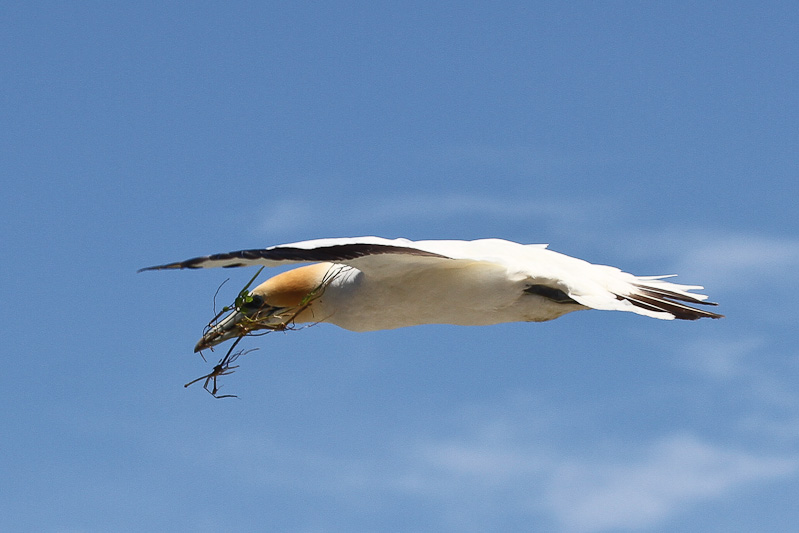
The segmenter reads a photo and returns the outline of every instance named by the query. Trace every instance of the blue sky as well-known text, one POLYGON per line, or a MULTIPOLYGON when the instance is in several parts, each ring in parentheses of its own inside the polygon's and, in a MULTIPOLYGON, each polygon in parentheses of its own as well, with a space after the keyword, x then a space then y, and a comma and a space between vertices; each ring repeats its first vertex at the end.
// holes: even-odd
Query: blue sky
POLYGON ((434 2, 261 3, 257 2, 36 2, 3 6, 0 63, 0 145, 4 370, 2 374, 0 530, 41 532, 170 531, 401 532, 539 531, 568 532, 715 532, 784 531, 799 528, 799 360, 794 299, 799 295, 799 189, 799 9, 794 2, 434 2), (554 250, 643 275, 677 273, 681 282, 702 284, 728 317, 722 321, 666 322, 624 313, 580 312, 546 324, 509 324, 479 328, 432 326, 359 334, 324 325, 247 340, 239 371, 221 383, 240 399, 214 400, 199 387, 181 386, 209 369, 191 350, 213 312, 214 291, 230 300, 254 273, 250 270, 135 273, 140 267, 211 253, 325 237, 362 235, 419 239, 499 237, 529 243, 549 243, 554 250))

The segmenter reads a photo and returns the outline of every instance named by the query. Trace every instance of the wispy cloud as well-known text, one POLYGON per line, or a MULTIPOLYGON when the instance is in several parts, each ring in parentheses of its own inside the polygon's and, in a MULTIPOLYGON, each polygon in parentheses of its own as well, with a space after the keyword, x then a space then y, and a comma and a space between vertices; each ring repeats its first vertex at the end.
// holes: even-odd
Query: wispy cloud
POLYGON ((704 245, 694 246, 682 257, 682 266, 698 272, 707 283, 712 283, 716 286, 733 287, 745 290, 749 288, 775 284, 779 287, 794 284, 798 277, 796 273, 799 268, 799 239, 782 238, 764 235, 737 234, 706 238, 704 245))
POLYGON ((652 442, 636 454, 634 459, 591 462, 583 460, 564 460, 552 470, 548 504, 566 530, 589 532, 650 527, 690 506, 705 501, 714 500, 745 486, 792 475, 799 467, 799 457, 775 457, 729 449, 704 442, 692 435, 670 435, 652 442))
POLYGON ((469 425, 477 429, 473 435, 454 439, 430 440, 413 448, 414 453, 402 459, 399 488, 428 498, 437 499, 450 517, 459 517, 459 525, 490 525, 492 516, 512 514, 538 518, 563 531, 592 533, 653 527, 702 503, 720 500, 734 492, 755 488, 761 484, 793 476, 799 469, 799 455, 790 453, 767 453, 713 443, 689 431, 668 433, 650 440, 585 442, 577 447, 558 445, 559 441, 572 439, 563 434, 564 428, 548 423, 530 426, 531 420, 526 413, 509 414, 517 405, 505 407, 494 416, 506 420, 505 431, 481 430, 485 426, 496 428, 496 422, 491 419, 475 420, 469 425))
POLYGON ((768 435, 772 445, 790 448, 799 443, 799 395, 795 386, 797 371, 795 348, 791 346, 782 348, 767 337, 758 335, 746 336, 739 333, 734 336, 698 338, 689 342, 676 353, 676 363, 700 379, 703 399, 708 402, 715 402, 719 405, 726 404, 732 398, 742 402, 741 408, 730 418, 730 422, 742 432, 761 441, 768 435))
POLYGON ((760 337, 742 338, 714 338, 699 338, 692 341, 684 348, 680 349, 679 363, 689 369, 703 376, 718 380, 729 381, 737 379, 751 380, 754 376, 751 358, 757 355, 757 351, 763 349, 767 343, 760 337))
POLYGON ((438 530, 483 531, 497 525, 497 517, 518 516, 528 523, 549 525, 545 529, 589 533, 654 527, 704 502, 719 501, 728 495, 794 476, 799 469, 799 455, 751 450, 708 441, 691 432, 672 432, 647 440, 584 443, 578 447, 558 445, 565 431, 551 420, 532 418, 528 411, 542 407, 515 401, 472 413, 457 436, 408 435, 400 441, 381 442, 366 455, 347 454, 341 451, 284 448, 275 441, 254 435, 229 436, 213 444, 212 455, 224 454, 228 465, 240 465, 239 475, 250 484, 287 487, 294 493, 311 493, 316 500, 327 498, 357 507, 361 513, 397 500, 425 502, 418 507, 431 514, 425 520, 438 530))
POLYGON ((582 226, 589 226, 592 218, 605 220, 615 212, 606 200, 596 198, 576 199, 534 199, 491 196, 453 192, 439 194, 431 193, 373 196, 359 195, 357 200, 342 196, 336 196, 324 199, 305 198, 301 199, 286 198, 273 201, 266 209, 267 213, 260 226, 262 231, 272 234, 279 232, 320 232, 325 234, 357 231, 366 228, 378 228, 384 225, 400 225, 404 228, 416 229, 420 226, 432 227, 447 222, 460 226, 471 224, 483 228, 488 220, 492 226, 498 223, 523 224, 536 229, 537 234, 544 228, 560 231, 582 226))

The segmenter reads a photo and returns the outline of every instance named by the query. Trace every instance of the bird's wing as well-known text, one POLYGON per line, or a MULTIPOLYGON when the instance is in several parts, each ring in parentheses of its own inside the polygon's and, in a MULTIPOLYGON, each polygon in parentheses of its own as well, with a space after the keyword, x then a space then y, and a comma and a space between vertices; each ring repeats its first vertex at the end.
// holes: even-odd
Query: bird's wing
POLYGON ((262 265, 271 267, 294 263, 329 262, 351 266, 375 276, 387 275, 385 269, 402 265, 406 268, 456 259, 448 255, 415 246, 415 242, 404 239, 393 240, 376 237, 362 237, 360 238, 340 238, 311 240, 259 249, 242 250, 199 257, 177 262, 144 268, 139 271, 177 269, 192 269, 222 267, 227 268, 262 265))
POLYGON ((140 270, 188 269, 223 267, 227 268, 259 265, 276 266, 293 263, 329 262, 353 266, 374 279, 391 277, 428 268, 446 268, 475 267, 500 272, 511 282, 522 282, 535 287, 542 286, 560 290, 575 302, 589 308, 626 311, 662 319, 695 319, 703 317, 720 318, 718 314, 692 307, 686 304, 716 305, 705 301, 707 296, 689 292, 703 287, 674 284, 663 280, 666 276, 638 277, 609 266, 597 265, 546 249, 546 245, 525 245, 499 239, 486 239, 471 241, 412 241, 405 239, 390 240, 377 237, 360 237, 310 240, 262 249, 244 250, 194 258, 183 261, 145 268, 140 270))
POLYGON ((546 249, 526 247, 522 264, 514 262, 515 267, 526 272, 531 283, 558 288, 579 304, 593 309, 626 311, 661 319, 677 319, 693 320, 704 317, 719 318, 724 316, 691 306, 697 304, 714 306, 718 304, 705 301, 708 296, 690 291, 704 289, 697 285, 683 285, 665 281, 669 276, 636 276, 614 267, 595 264, 546 249))
POLYGON ((661 319, 678 319, 693 320, 704 317, 719 318, 723 316, 691 305, 718 305, 707 301, 707 296, 690 292, 703 289, 703 286, 675 284, 664 279, 673 276, 636 276, 611 266, 593 264, 586 261, 549 250, 546 245, 525 245, 499 239, 484 239, 475 241, 420 241, 413 244, 421 249, 440 252, 459 260, 469 260, 482 265, 490 264, 502 267, 509 281, 521 280, 531 288, 528 292, 541 295, 552 294, 548 289, 555 289, 563 292, 573 301, 586 307, 595 309, 625 311, 661 319))

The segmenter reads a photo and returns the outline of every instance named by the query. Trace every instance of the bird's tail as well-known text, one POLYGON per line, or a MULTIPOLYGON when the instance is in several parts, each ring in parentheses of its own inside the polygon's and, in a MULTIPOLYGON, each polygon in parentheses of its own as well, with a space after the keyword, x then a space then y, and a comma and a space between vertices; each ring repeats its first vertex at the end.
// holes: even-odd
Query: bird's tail
POLYGON ((682 285, 664 281, 664 279, 672 276, 636 276, 635 280, 630 286, 630 290, 614 295, 621 302, 626 302, 635 308, 629 310, 637 313, 664 319, 671 319, 694 320, 705 317, 714 319, 723 318, 723 315, 692 306, 699 305, 717 306, 716 303, 706 301, 708 296, 689 292, 693 290, 702 290, 703 286, 694 286, 682 285))

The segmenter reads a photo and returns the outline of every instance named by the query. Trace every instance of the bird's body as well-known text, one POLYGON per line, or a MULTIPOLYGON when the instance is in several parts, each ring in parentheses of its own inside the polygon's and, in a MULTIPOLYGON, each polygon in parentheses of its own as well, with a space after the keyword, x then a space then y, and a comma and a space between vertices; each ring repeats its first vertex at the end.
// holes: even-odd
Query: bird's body
POLYGON ((415 241, 365 237, 350 239, 326 239, 307 241, 257 250, 247 250, 197 258, 146 269, 204 268, 315 262, 310 265, 279 274, 252 290, 259 309, 237 310, 238 316, 221 320, 198 345, 198 349, 238 335, 233 333, 243 316, 266 325, 311 322, 328 322, 353 331, 369 331, 427 324, 488 325, 506 322, 552 320, 569 312, 588 308, 628 311, 660 319, 721 318, 716 314, 687 304, 705 304, 706 296, 689 292, 703 287, 674 284, 660 277, 638 277, 613 267, 593 264, 549 250, 543 245, 525 245, 498 239, 467 241, 415 241))
POLYGON ((352 331, 368 331, 397 328, 425 324, 449 324, 469 326, 498 324, 504 322, 550 320, 570 311, 584 308, 578 304, 566 305, 553 302, 547 298, 523 292, 527 284, 523 278, 508 280, 500 269, 478 263, 441 268, 426 269, 400 276, 376 280, 354 268, 321 263, 328 273, 340 270, 333 278, 308 313, 299 316, 297 322, 328 322, 352 331))

